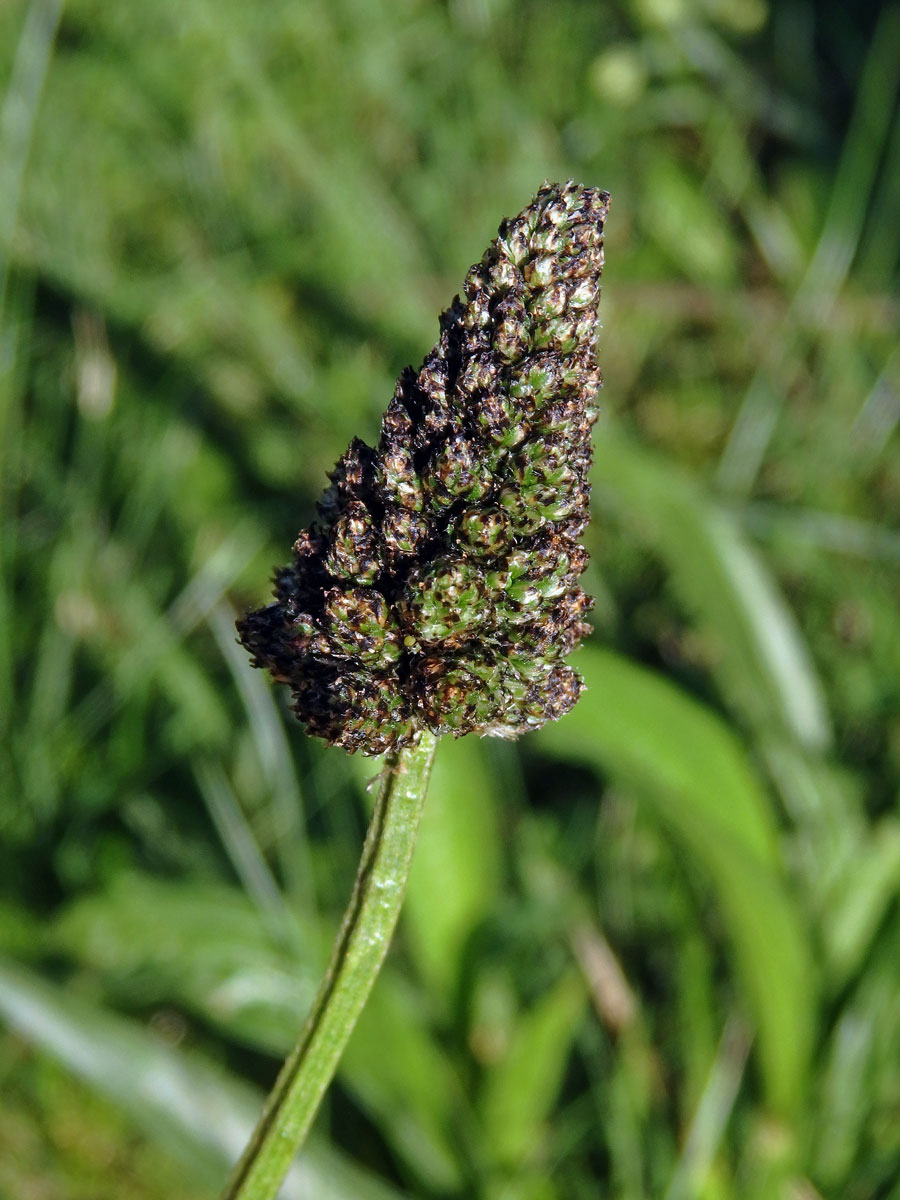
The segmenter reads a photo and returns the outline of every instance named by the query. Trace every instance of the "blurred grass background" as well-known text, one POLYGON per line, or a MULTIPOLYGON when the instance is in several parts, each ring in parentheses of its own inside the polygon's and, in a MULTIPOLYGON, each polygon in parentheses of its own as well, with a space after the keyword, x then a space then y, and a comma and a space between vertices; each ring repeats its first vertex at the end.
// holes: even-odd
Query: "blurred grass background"
POLYGON ((0 1198, 14 1200, 214 1197, 311 997, 358 859, 374 765, 308 741, 233 639, 234 613, 258 603, 351 435, 374 439, 397 372, 432 346, 438 317, 504 217, 521 209, 545 177, 601 185, 613 193, 603 304, 604 417, 597 428, 590 578, 597 635, 576 660, 591 689, 570 718, 514 746, 470 739, 442 746, 399 939, 286 1196, 508 1200, 900 1199, 900 635, 900 363, 896 285, 900 260, 900 7, 801 0, 370 0, 154 0, 153 4, 7 0, 0 8, 0 690, 0 1198))

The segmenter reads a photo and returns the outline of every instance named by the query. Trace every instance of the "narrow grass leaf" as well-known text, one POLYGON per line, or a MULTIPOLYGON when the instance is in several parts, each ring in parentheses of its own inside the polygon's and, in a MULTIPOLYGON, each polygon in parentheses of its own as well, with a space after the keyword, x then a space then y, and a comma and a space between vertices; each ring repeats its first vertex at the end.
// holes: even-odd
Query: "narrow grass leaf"
POLYGON ((224 1030, 234 1039, 278 1055, 289 1047, 314 995, 319 976, 318 941, 308 930, 304 942, 293 940, 288 954, 283 937, 276 938, 255 904, 238 889, 199 883, 178 883, 133 873, 119 875, 110 890, 78 899, 65 910, 49 932, 49 945, 100 972, 115 993, 140 997, 141 1003, 173 1002, 224 1030))
POLYGON ((522 1014, 512 1032, 510 1046, 506 1056, 487 1074, 479 1107, 483 1124, 484 1152, 498 1164, 509 1168, 525 1166, 540 1150, 545 1124, 561 1084, 587 995, 584 983, 578 974, 565 975, 530 1011, 522 1014))
POLYGON ((289 944, 297 935, 298 931, 276 881, 273 876, 254 832, 235 795, 229 780, 220 763, 200 757, 194 767, 194 775, 213 824, 230 859, 233 867, 247 894, 255 903, 262 917, 273 931, 277 931, 289 944))
POLYGON ((823 923, 823 934, 827 953, 829 981, 834 988, 839 988, 858 971, 881 924, 900 890, 900 822, 886 817, 872 832, 847 865, 841 883, 831 898, 823 923), (865 870, 859 870, 859 863, 865 861, 865 870))
POLYGON ((254 670, 237 642, 235 627, 235 612, 222 601, 206 617, 222 656, 228 666, 244 707, 268 803, 271 807, 275 846, 286 890, 311 916, 315 909, 310 852, 305 830, 303 796, 284 725, 275 701, 275 694, 258 671, 254 670))
POLYGON ((445 1051, 430 1033, 421 995, 395 972, 384 969, 355 1028, 339 1068, 339 1077, 372 1117, 400 1157, 429 1191, 458 1194, 465 1182, 464 1169, 452 1137, 465 1106, 462 1086, 445 1051))
POLYGON ((655 549, 669 568, 673 585, 684 605, 714 637, 718 660, 714 667, 728 696, 745 721, 764 728, 775 725, 810 749, 826 748, 832 738, 823 692, 795 618, 763 565, 728 514, 705 497, 699 489, 672 464, 607 427, 596 441, 595 494, 655 549))
MULTIPOLYGON (((87 897, 69 906, 50 933, 50 945, 100 972, 112 993, 135 1002, 175 1004, 218 1028, 231 1039, 267 1053, 283 1055, 291 1048, 312 1001, 320 976, 319 947, 323 939, 307 925, 288 940, 281 920, 273 931, 273 914, 236 888, 161 880, 136 875, 120 876, 108 892, 87 897)), ((459 1185, 458 1167, 447 1134, 460 1101, 458 1083, 440 1047, 431 1037, 420 999, 401 984, 385 969, 352 1038, 340 1068, 342 1080, 372 1114, 398 1152, 420 1176, 442 1190, 459 1185)))
POLYGON ((808 1064, 814 1007, 810 950, 778 860, 769 801, 733 734, 719 718, 664 680, 612 653, 588 646, 577 660, 590 690, 571 715, 538 735, 543 750, 586 763, 629 784, 638 799, 645 801, 711 883, 758 1032, 758 1052, 772 1106, 789 1113, 801 1102, 808 1064))
MULTIPOLYGON (((131 1116, 137 1125, 184 1161, 205 1185, 221 1184, 228 1164, 237 1158, 251 1131, 263 1099, 254 1088, 231 1077, 224 1071, 164 1044, 142 1026, 89 1004, 66 989, 55 987, 20 967, 7 963, 0 964, 0 1017, 21 1036, 56 1059, 131 1116)), ((321 1143, 311 1143, 291 1172, 280 1194, 281 1200, 302 1200, 313 1195, 319 1200, 399 1200, 400 1193, 370 1176, 321 1143)))
POLYGON ((458 983, 467 940, 474 929, 492 910, 499 884, 500 850, 497 814, 499 803, 496 781, 486 761, 484 744, 475 739, 467 738, 452 742, 446 738, 437 753, 411 873, 403 919, 410 950, 437 1003, 447 1003, 458 983))

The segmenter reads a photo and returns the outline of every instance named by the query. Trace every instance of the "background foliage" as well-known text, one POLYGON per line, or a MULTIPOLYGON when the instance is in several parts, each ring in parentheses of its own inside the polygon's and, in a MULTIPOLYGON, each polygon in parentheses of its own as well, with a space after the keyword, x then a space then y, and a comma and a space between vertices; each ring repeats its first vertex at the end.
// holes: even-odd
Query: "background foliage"
POLYGON ((287 1196, 488 1200, 900 1198, 900 636, 898 261, 900 257, 900 8, 791 0, 270 0, 156 0, 151 4, 8 0, 0 9, 0 445, 4 521, 0 551, 0 1197, 213 1197, 309 1001, 358 857, 373 766, 308 741, 233 640, 234 613, 258 602, 350 436, 374 438, 396 374, 433 344, 438 317, 505 215, 519 211, 545 177, 594 183, 613 192, 604 295, 605 416, 598 427, 590 576, 597 636, 577 659, 591 689, 568 719, 514 746, 470 739, 442 745, 401 933, 287 1196))

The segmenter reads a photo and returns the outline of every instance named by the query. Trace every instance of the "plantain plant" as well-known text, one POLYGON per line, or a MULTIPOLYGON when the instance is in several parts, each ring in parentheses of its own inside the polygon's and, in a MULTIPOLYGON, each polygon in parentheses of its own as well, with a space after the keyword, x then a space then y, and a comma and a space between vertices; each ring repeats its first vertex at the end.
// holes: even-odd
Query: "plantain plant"
POLYGON ((599 292, 608 193, 571 183, 543 186, 521 214, 506 221, 440 321, 440 338, 417 373, 410 368, 400 376, 375 449, 355 438, 334 469, 314 524, 297 538, 291 563, 276 572, 274 601, 237 622, 240 638, 257 665, 291 688, 295 712, 310 733, 353 752, 387 757, 352 896, 323 983, 296 1046, 282 1069, 256 1130, 226 1189, 225 1200, 266 1200, 275 1195, 297 1149, 301 1145, 386 953, 398 917, 437 739, 471 732, 513 739, 567 713, 584 686, 565 658, 589 631, 585 618, 593 603, 578 584, 588 558, 580 540, 589 516, 590 435, 600 377, 596 356, 599 292))

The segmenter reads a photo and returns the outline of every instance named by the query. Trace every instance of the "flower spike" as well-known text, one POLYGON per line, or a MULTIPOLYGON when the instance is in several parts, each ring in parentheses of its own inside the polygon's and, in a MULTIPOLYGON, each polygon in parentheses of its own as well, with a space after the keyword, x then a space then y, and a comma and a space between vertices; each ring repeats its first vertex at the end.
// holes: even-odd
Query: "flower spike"
POLYGON ((577 583, 588 558, 579 540, 589 516, 590 434, 600 380, 595 347, 607 193, 571 183, 545 186, 518 216, 501 224, 497 238, 467 275, 462 294, 440 318, 440 339, 418 370, 405 369, 382 421, 381 439, 376 449, 355 438, 331 474, 331 485, 318 504, 319 518, 295 543, 292 563, 276 572, 275 602, 238 622, 239 634, 255 663, 292 688, 295 711, 310 733, 350 750, 375 755, 409 746, 421 730, 457 736, 470 732, 514 738, 566 713, 578 699, 583 681, 563 660, 590 630, 584 619, 592 603, 577 583))

